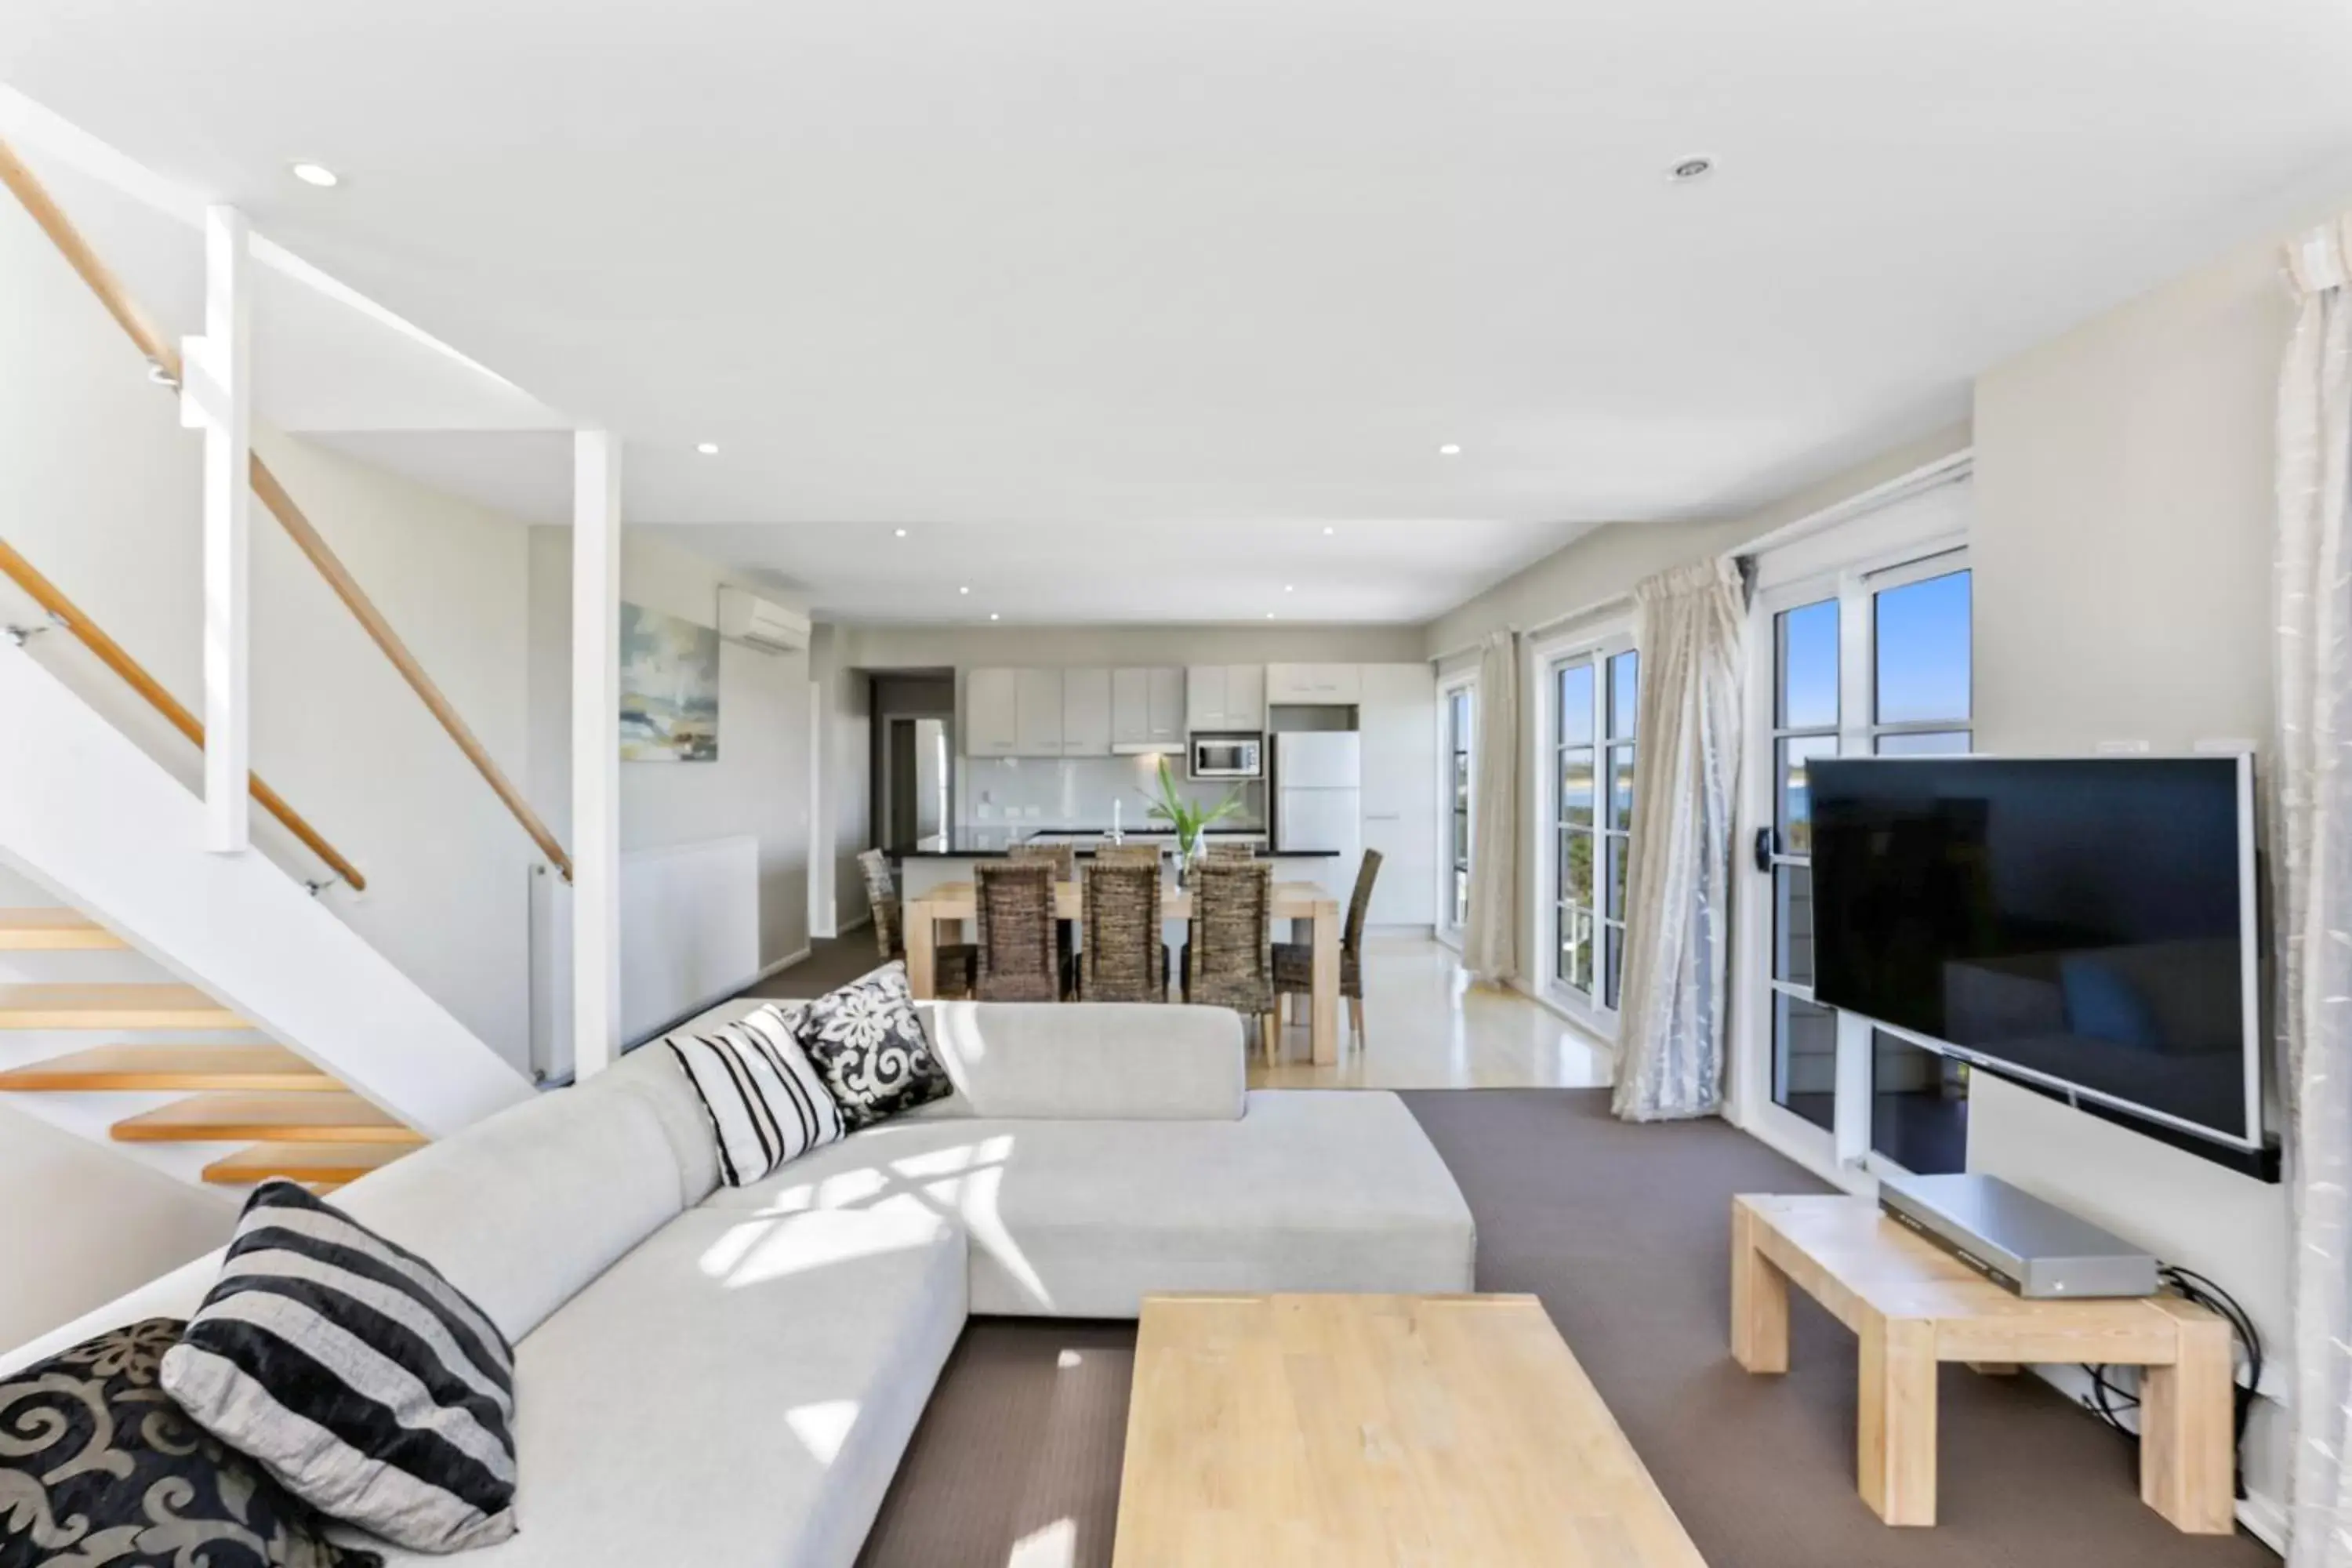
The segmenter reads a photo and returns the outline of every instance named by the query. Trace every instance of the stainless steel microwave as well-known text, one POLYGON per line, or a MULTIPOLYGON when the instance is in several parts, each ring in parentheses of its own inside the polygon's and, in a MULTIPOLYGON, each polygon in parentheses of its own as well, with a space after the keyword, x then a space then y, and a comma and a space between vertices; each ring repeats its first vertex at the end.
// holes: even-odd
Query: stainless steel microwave
POLYGON ((1255 779, 1263 776, 1263 735, 1255 733, 1202 733, 1191 737, 1189 775, 1194 779, 1255 779))

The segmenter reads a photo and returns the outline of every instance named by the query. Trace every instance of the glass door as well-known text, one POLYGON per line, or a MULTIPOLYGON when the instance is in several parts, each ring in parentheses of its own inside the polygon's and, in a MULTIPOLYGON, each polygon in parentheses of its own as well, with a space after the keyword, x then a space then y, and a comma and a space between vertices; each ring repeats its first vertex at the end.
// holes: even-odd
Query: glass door
POLYGON ((1443 931, 1458 942, 1467 916, 1472 828, 1472 763, 1475 716, 1475 685, 1467 683, 1451 688, 1444 695, 1444 756, 1445 773, 1441 801, 1448 864, 1447 883, 1441 910, 1443 931))
POLYGON ((1769 591, 1758 599, 1759 659, 1749 754, 1761 760, 1748 799, 1756 913, 1742 921, 1741 995, 1750 999, 1741 1038, 1743 1117, 1819 1161, 1857 1165, 1888 1163, 1914 1171, 1958 1170, 1965 1155, 1966 1071, 1906 1039, 1814 1000, 1810 763, 1824 757, 1967 752, 1972 742, 1970 575, 1962 552, 1948 551, 1885 566, 1831 574, 1769 591))
POLYGON ((1632 827, 1633 778, 1639 675, 1638 653, 1622 637, 1549 660, 1547 687, 1549 709, 1541 720, 1553 753, 1549 792, 1553 841, 1548 884, 1553 963, 1548 980, 1557 1000, 1600 1014, 1605 1029, 1618 1009, 1625 929, 1626 876, 1632 827))

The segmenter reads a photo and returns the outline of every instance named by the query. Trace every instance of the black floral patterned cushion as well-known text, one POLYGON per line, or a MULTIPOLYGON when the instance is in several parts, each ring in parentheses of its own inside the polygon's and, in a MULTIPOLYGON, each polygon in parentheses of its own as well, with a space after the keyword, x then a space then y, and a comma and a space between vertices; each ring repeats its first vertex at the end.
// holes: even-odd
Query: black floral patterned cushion
POLYGON ((931 1050, 911 993, 904 963, 893 963, 810 1004, 795 1024, 802 1045, 841 1110, 845 1128, 852 1132, 952 1093, 952 1083, 931 1050))
POLYGON ((158 1384, 158 1364, 186 1328, 179 1320, 152 1318, 104 1334, 0 1379, 0 1568, 70 1563, 131 1568, 381 1568, 379 1554, 334 1546, 323 1537, 318 1514, 281 1489, 257 1463, 224 1446, 189 1419, 158 1384))

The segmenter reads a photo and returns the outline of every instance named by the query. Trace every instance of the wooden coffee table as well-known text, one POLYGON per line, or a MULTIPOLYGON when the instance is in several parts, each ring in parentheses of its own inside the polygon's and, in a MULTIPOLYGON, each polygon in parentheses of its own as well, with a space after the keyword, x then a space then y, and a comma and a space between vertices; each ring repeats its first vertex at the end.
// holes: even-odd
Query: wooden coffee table
POLYGON ((1538 1302, 1532 1296, 1187 1295, 1148 1297, 1142 1308, 1114 1555, 1115 1568, 1370 1568, 1385 1563, 1433 1568, 1704 1568, 1701 1558, 1538 1302))
POLYGON ((1859 1342, 1858 1485, 1864 1501, 1889 1525, 1933 1525, 1937 1500, 1937 1380, 1939 1363, 1963 1362, 1986 1373, 2014 1373, 2021 1363, 2106 1363, 2141 1366, 2142 1500, 2184 1532, 2228 1533, 2233 1530, 2232 1366, 2230 1328, 2219 1316, 2179 1298, 2024 1300, 1886 1217, 1868 1198, 1840 1195, 1736 1196, 1732 1210, 1731 1346, 1735 1359, 1750 1373, 1785 1373, 1789 1367, 1788 1289, 1793 1282, 1854 1332, 1859 1342))

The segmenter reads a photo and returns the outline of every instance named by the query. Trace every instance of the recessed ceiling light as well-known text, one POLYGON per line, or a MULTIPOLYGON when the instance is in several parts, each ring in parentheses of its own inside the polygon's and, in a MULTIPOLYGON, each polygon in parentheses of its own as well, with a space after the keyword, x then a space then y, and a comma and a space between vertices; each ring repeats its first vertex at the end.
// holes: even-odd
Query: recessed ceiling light
POLYGON ((988 618, 992 621, 996 621, 1000 618, 998 613, 994 612, 991 612, 988 618))
POLYGON ((1702 155, 1694 155, 1678 160, 1671 165, 1668 173, 1671 182, 1686 183, 1699 179, 1709 174, 1715 167, 1714 159, 1702 155))
POLYGON ((1440 455, 1449 457, 1460 456, 1462 449, 1459 444, 1448 443, 1440 446, 1437 449, 1440 455))
POLYGON ((719 449, 716 443, 705 441, 697 444, 695 450, 699 454, 707 456, 717 455, 719 449))
POLYGON ((960 595, 969 595, 971 590, 968 585, 961 585, 958 590, 960 595))
POLYGON ((1295 592, 1295 585, 1291 584, 1285 584, 1283 591, 1286 594, 1295 592))
POLYGON ((1329 536, 1334 534, 1335 531, 1334 527, 1327 525, 1322 530, 1322 533, 1326 536, 1329 536))
POLYGON ((1265 612, 1265 618, 1271 619, 1276 618, 1276 613, 1272 611, 1265 612))
POLYGON ((901 538, 907 537, 908 531, 904 527, 894 529, 894 533, 895 537, 901 538))
POLYGON ((332 171, 320 164, 306 161, 296 161, 290 166, 290 172, 297 179, 317 187, 327 188, 339 184, 340 177, 332 171))

